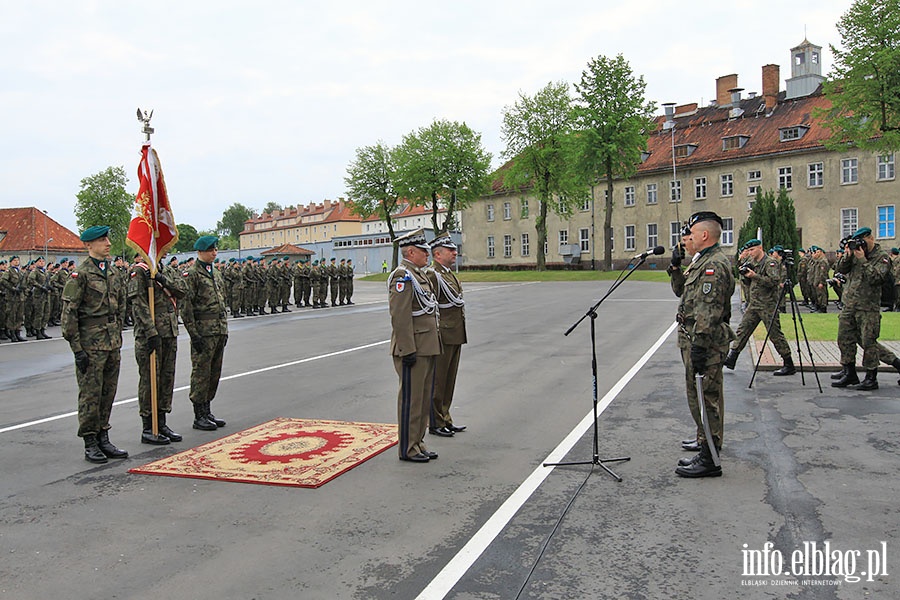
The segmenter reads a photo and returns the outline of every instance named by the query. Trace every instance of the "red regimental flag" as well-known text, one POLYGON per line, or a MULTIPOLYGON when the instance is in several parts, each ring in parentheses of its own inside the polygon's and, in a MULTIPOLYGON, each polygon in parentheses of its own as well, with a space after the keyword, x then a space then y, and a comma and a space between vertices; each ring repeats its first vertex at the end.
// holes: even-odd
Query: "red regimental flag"
POLYGON ((162 171, 156 152, 147 141, 142 148, 142 155, 138 170, 139 188, 135 200, 134 211, 127 237, 126 243, 144 258, 149 266, 152 274, 156 273, 160 258, 173 247, 178 240, 178 233, 169 201, 162 171))

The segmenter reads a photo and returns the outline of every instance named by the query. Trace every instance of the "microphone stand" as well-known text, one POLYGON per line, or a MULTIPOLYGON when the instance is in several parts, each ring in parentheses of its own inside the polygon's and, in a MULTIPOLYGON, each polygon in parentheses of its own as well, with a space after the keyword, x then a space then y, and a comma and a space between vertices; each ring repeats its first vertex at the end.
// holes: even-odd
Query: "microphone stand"
POLYGON ((596 332, 595 321, 597 317, 596 308, 615 290, 639 267, 645 262, 649 254, 644 254, 639 257, 639 262, 633 266, 629 263, 603 297, 598 301, 563 334, 567 336, 586 318, 590 317, 590 336, 592 351, 593 404, 593 452, 591 460, 587 461, 562 462, 558 463, 543 463, 543 467, 556 466, 587 465, 599 466, 620 483, 623 479, 603 463, 629 461, 631 457, 605 458, 600 459, 599 452, 598 407, 598 388, 596 340, 596 332))

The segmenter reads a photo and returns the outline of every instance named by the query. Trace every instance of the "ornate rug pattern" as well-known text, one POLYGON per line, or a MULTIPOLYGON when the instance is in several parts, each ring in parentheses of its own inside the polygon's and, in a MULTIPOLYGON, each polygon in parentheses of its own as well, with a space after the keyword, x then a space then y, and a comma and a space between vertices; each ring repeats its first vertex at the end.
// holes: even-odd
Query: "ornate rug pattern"
POLYGON ((288 486, 316 488, 389 448, 397 443, 397 426, 393 424, 382 424, 286 418, 279 418, 166 458, 129 470, 130 473, 288 486))

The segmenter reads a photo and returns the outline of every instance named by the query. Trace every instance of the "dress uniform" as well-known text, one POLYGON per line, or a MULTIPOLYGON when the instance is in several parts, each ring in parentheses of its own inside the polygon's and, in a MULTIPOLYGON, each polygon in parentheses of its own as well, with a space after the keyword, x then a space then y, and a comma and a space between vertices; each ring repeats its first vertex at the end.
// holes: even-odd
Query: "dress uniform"
POLYGON ((455 425, 450 414, 450 408, 453 398, 461 351, 461 346, 467 342, 465 316, 465 305, 461 283, 450 267, 455 262, 457 247, 447 232, 435 237, 431 244, 434 260, 431 266, 424 271, 436 295, 440 315, 439 326, 443 352, 435 359, 434 387, 429 425, 429 433, 447 437, 467 428, 455 425))
POLYGON ((729 325, 731 313, 731 299, 735 286, 731 263, 726 253, 718 244, 721 233, 722 220, 715 212, 702 211, 692 215, 689 220, 691 248, 697 253, 684 273, 673 274, 672 288, 681 299, 677 316, 680 327, 679 343, 685 368, 688 403, 696 425, 700 451, 698 455, 679 464, 675 474, 684 477, 701 477, 720 476, 722 472, 712 459, 710 444, 714 444, 717 451, 721 447, 723 436, 724 408, 722 360, 734 335, 729 325), (695 378, 696 374, 703 374, 703 399, 713 439, 708 441, 704 430, 695 378))
POLYGON ((182 441, 182 436, 171 429, 166 422, 166 415, 171 412, 174 386, 177 349, 178 321, 176 307, 178 299, 184 297, 183 282, 177 279, 170 280, 160 273, 151 279, 149 267, 144 262, 138 262, 131 270, 128 286, 128 295, 131 300, 132 316, 134 323, 134 352, 139 374, 138 393, 138 406, 142 424, 141 443, 161 445, 182 441), (156 376, 158 435, 153 435, 152 426, 151 377, 156 376), (151 351, 156 353, 156 373, 151 375, 150 358, 151 351), (153 304, 153 319, 150 313, 149 290, 152 285, 154 293, 153 304))
POLYGON ((741 273, 750 280, 749 303, 736 333, 736 338, 724 361, 724 366, 734 370, 738 357, 761 321, 767 329, 770 339, 783 361, 783 367, 772 374, 776 376, 792 375, 796 373, 789 346, 781 329, 780 319, 775 314, 776 307, 780 300, 783 292, 784 273, 778 258, 764 256, 759 239, 751 239, 745 245, 753 262, 753 266, 747 266, 746 274, 741 273))
POLYGON ((404 257, 399 266, 388 277, 389 309, 392 327, 390 350, 395 369, 400 379, 400 389, 398 395, 398 446, 400 461, 425 462, 437 458, 437 454, 427 450, 424 439, 429 417, 434 375, 434 360, 441 352, 437 300, 423 269, 427 264, 429 247, 424 232, 420 229, 397 239, 404 257))
POLYGON ((108 458, 126 458, 129 454, 110 443, 108 435, 110 414, 117 389, 120 366, 120 353, 125 313, 125 289, 120 278, 115 275, 109 260, 109 226, 94 226, 85 230, 80 237, 87 247, 90 255, 71 274, 63 290, 62 333, 74 354, 79 391, 78 402, 79 436, 84 439, 86 461, 105 464, 108 458))
POLYGON ((198 251, 198 259, 183 276, 185 296, 182 300, 181 317, 191 339, 191 357, 192 369, 189 396, 193 404, 195 419, 192 428, 210 431, 226 425, 224 420, 216 418, 211 412, 210 405, 215 396, 220 379, 225 348, 228 338, 227 318, 221 274, 211 266, 216 254, 218 238, 214 236, 202 236, 194 243, 194 249, 198 251))

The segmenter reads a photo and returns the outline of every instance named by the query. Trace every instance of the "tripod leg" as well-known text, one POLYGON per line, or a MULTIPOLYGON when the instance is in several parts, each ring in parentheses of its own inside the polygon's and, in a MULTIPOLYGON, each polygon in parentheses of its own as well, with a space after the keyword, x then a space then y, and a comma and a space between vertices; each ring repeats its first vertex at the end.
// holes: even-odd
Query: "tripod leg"
POLYGON ((785 297, 786 290, 782 289, 782 292, 776 304, 775 309, 771 318, 766 326, 766 335, 762 346, 762 350, 759 351, 756 364, 747 389, 752 389, 753 382, 757 373, 761 360, 763 354, 766 350, 768 341, 770 336, 770 332, 776 318, 779 318, 779 312, 785 297))
MULTIPOLYGON (((798 308, 797 312, 797 316, 806 346, 808 354, 810 359, 811 365, 817 384, 820 393, 824 393, 819 378, 814 358, 805 329, 801 315, 798 308)), ((796 299, 793 293, 792 286, 790 290, 793 304, 796 306, 796 299)), ((799 353, 800 345, 799 336, 797 337, 798 355, 799 353)), ((797 326, 795 321, 795 336, 797 326)), ((802 373, 802 362, 801 364, 801 375, 802 373)))

